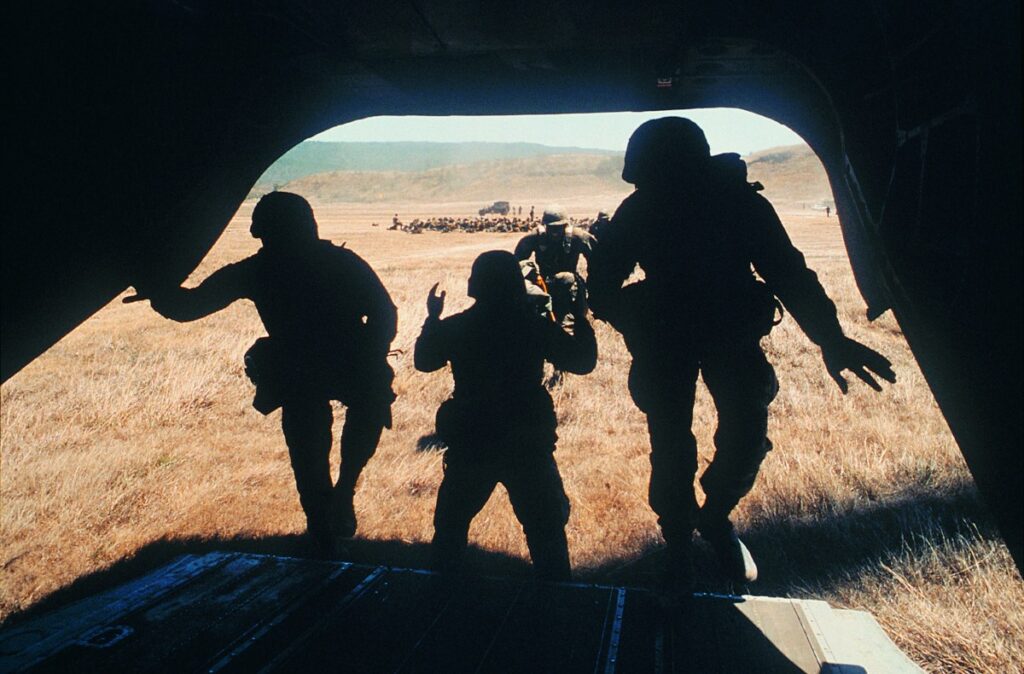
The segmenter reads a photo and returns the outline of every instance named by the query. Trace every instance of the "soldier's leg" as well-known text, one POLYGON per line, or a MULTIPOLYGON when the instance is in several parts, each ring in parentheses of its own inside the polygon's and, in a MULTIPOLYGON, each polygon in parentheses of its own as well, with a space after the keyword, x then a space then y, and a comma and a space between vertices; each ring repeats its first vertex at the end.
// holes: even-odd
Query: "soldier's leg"
MULTIPOLYGON (((569 515, 570 507, 554 457, 548 452, 542 450, 531 456, 519 457, 502 473, 502 480, 506 487, 514 511, 524 530, 536 578, 547 581, 570 581, 571 571, 565 528, 569 515)), ((520 448, 526 453, 534 448, 520 448)))
POLYGON ((342 538, 349 538, 355 535, 357 524, 353 501, 356 484, 363 470, 376 451, 383 429, 387 422, 387 414, 389 410, 367 405, 356 404, 348 407, 341 435, 341 461, 338 481, 333 490, 330 509, 333 534, 342 538))
POLYGON ((726 517, 752 488, 761 464, 772 445, 767 436, 768 407, 778 391, 778 383, 774 371, 757 344, 706 358, 702 366, 703 378, 714 400, 718 415, 718 426, 714 438, 716 449, 714 459, 700 479, 706 495, 704 510, 708 516, 726 517))
POLYGON ((362 471, 375 453, 383 430, 386 425, 386 411, 364 406, 355 405, 348 407, 341 435, 341 463, 337 485, 339 489, 354 490, 362 471))
POLYGON ((675 414, 665 411, 648 413, 647 422, 651 445, 651 478, 649 488, 649 503, 658 517, 658 522, 666 541, 685 540, 692 536, 697 508, 693 487, 693 482, 697 467, 697 445, 691 430, 692 405, 688 408, 680 408, 675 414))
POLYGON ((659 524, 667 542, 686 542, 692 537, 696 507, 693 484, 697 466, 697 445, 691 429, 696 386, 697 368, 696 362, 667 363, 662 359, 648 356, 635 358, 629 376, 629 386, 631 394, 638 407, 646 414, 651 446, 651 476, 649 488, 649 503, 659 518, 659 524))
POLYGON ((497 475, 493 469, 462 460, 453 460, 449 458, 444 461, 444 475, 438 493, 434 516, 434 534, 431 550, 433 569, 443 573, 449 573, 457 570, 468 542, 468 532, 471 521, 485 505, 497 483, 497 475))
POLYGON ((332 491, 332 482, 330 473, 329 456, 332 444, 332 427, 333 417, 329 402, 325 400, 297 400, 286 402, 282 408, 282 427, 289 454, 301 505, 306 516, 308 532, 317 544, 327 550, 330 544, 330 536, 328 520, 328 509, 332 491))
POLYGON ((635 359, 630 374, 630 391, 639 408, 646 413, 651 446, 651 475, 649 489, 649 502, 655 512, 667 546, 666 559, 660 583, 660 598, 673 607, 686 602, 692 597, 693 584, 692 541, 697 509, 693 483, 697 468, 697 445, 691 429, 696 386, 697 367, 695 362, 668 364, 659 359, 635 359))
POLYGON ((758 345, 706 358, 702 370, 705 382, 716 404, 719 420, 715 436, 716 452, 714 459, 700 479, 707 498, 700 512, 699 530, 703 538, 713 545, 725 574, 738 582, 751 582, 757 578, 757 568, 751 555, 736 533, 728 515, 752 487, 762 461, 772 445, 767 437, 767 409, 779 388, 774 372, 758 345))
POLYGON ((576 280, 575 275, 569 272, 561 272, 548 277, 546 280, 552 300, 553 312, 558 322, 562 325, 570 317, 576 304, 576 280))

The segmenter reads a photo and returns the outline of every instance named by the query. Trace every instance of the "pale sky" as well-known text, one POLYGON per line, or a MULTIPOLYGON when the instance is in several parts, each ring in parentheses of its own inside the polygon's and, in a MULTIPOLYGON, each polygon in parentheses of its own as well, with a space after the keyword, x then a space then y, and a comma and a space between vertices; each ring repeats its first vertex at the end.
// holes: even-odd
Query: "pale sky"
POLYGON ((311 139, 326 141, 422 141, 445 142, 475 141, 494 142, 531 142, 545 145, 624 150, 630 134, 645 120, 672 115, 688 116, 705 130, 712 153, 735 152, 744 155, 765 148, 803 143, 802 139, 790 129, 767 118, 743 110, 724 108, 693 110, 644 112, 506 116, 398 117, 377 117, 360 120, 330 129, 311 139))

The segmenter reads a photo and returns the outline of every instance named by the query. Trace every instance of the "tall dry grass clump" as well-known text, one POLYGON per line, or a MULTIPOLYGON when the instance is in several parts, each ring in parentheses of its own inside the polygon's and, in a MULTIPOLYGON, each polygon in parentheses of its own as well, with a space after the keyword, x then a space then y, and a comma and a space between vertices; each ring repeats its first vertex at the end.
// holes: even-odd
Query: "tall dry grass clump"
MULTIPOLYGON (((216 315, 187 325, 164 321, 144 303, 125 305, 116 300, 2 386, 0 613, 6 617, 77 581, 78 595, 101 582, 114 582, 183 552, 220 548, 303 555, 302 519, 277 413, 264 418, 249 406, 253 391, 242 370, 241 355, 263 329, 251 305, 243 301, 216 315)), ((962 459, 894 320, 888 315, 868 325, 834 221, 797 212, 783 219, 836 302, 848 333, 892 358, 900 380, 880 395, 855 382, 848 397, 841 395, 824 371, 818 351, 789 318, 763 342, 782 384, 771 410, 770 433, 774 444, 753 492, 737 511, 737 524, 758 560, 763 577, 749 592, 825 599, 837 606, 870 610, 899 645, 930 672, 1020 671, 1024 662, 1024 586, 981 504, 962 459)), ((515 234, 399 234, 369 224, 390 221, 391 207, 317 207, 323 237, 346 244, 374 265, 400 310, 393 432, 387 432, 363 476, 356 501, 361 530, 349 549, 352 560, 411 566, 424 565, 441 465, 439 452, 418 447, 433 430, 434 411, 451 389, 450 374, 419 374, 412 366, 412 345, 425 316, 425 292, 435 281, 448 291, 448 313, 469 305, 464 288, 472 259, 485 249, 514 247, 515 234)), ((630 357, 617 333, 598 323, 600 362, 593 375, 568 378, 554 395, 560 421, 557 457, 572 505, 568 534, 574 567, 580 579, 641 585, 653 582, 661 541, 645 497, 649 470, 646 426, 625 390, 630 357)), ((525 540, 501 488, 473 523, 471 564, 484 573, 527 574, 525 540)), ((219 266, 255 251, 242 211, 188 283, 196 283, 219 266)), ((702 388, 693 421, 703 469, 711 457, 715 410, 702 388)), ((410 216, 463 215, 460 205, 424 205, 410 216)), ((744 591, 724 585, 705 561, 700 582, 706 589, 744 591)), ((336 432, 345 411, 336 406, 336 432)))

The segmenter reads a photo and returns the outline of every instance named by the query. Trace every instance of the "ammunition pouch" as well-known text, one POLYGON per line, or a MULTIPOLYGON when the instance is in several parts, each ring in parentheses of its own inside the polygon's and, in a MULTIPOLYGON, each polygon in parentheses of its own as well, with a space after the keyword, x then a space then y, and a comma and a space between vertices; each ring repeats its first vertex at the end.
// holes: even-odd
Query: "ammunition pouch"
POLYGON ((358 405, 362 408, 380 407, 386 426, 390 428, 390 406, 396 397, 391 387, 395 373, 386 360, 386 354, 368 354, 362 358, 347 354, 333 353, 312 355, 282 345, 270 337, 261 337, 244 354, 245 374, 257 386, 252 406, 265 416, 283 405, 287 400, 313 398, 339 401, 347 406, 358 405))
POLYGON ((273 343, 269 337, 263 337, 256 340, 243 356, 245 374, 256 387, 256 393, 252 402, 253 407, 263 415, 267 415, 281 406, 283 399, 280 382, 275 370, 275 357, 273 343))
POLYGON ((477 458, 500 458, 510 452, 533 451, 552 451, 555 445, 557 421, 552 400, 547 391, 540 387, 536 390, 512 396, 506 401, 475 401, 468 403, 451 397, 441 404, 435 416, 435 433, 448 447, 450 453, 471 455, 477 458))

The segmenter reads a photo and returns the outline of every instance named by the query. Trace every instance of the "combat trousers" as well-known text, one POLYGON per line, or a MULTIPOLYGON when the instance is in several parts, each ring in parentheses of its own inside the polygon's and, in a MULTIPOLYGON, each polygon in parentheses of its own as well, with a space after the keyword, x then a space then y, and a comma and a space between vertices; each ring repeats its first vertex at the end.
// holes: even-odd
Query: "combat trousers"
POLYGON ((443 572, 455 570, 467 546, 469 526, 472 520, 482 509, 499 482, 505 485, 514 511, 524 530, 536 577, 541 580, 566 581, 572 578, 565 529, 569 514, 569 504, 554 457, 548 452, 535 452, 527 456, 517 456, 484 461, 454 456, 446 458, 443 479, 439 489, 434 518, 435 533, 432 544, 434 568, 443 572))
POLYGON ((706 496, 704 510, 708 515, 725 517, 752 488, 762 461, 772 446, 767 436, 768 406, 778 392, 778 383, 773 369, 757 344, 740 346, 719 348, 696 359, 675 358, 671 363, 663 359, 635 358, 630 374, 630 389, 639 407, 646 413, 651 444, 651 477, 648 500, 656 514, 666 541, 688 541, 696 524, 697 505, 693 485, 697 467, 697 446, 692 427, 697 375, 701 374, 714 402, 719 418, 714 440, 716 450, 714 458, 699 480, 706 496))
POLYGON ((332 503, 340 503, 337 497, 348 498, 354 490, 359 476, 375 451, 387 419, 381 410, 370 407, 348 406, 341 437, 341 463, 338 481, 334 485, 330 471, 329 458, 333 442, 332 437, 333 416, 330 401, 322 399, 289 400, 282 407, 282 427, 289 454, 301 505, 306 516, 308 532, 319 542, 327 542, 332 538, 329 525, 332 503))
POLYGON ((579 288, 576 275, 571 272, 559 272, 546 278, 546 282, 552 303, 552 309, 557 321, 563 325, 567 315, 571 314, 577 306, 577 295, 579 288))

